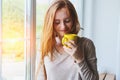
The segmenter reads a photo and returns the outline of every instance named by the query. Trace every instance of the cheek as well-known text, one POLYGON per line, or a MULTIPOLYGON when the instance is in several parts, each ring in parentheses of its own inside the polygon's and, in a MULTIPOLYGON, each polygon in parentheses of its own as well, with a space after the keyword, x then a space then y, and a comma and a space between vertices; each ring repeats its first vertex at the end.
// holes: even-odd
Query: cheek
POLYGON ((59 27, 55 26, 53 27, 55 32, 57 32, 58 28, 59 27))

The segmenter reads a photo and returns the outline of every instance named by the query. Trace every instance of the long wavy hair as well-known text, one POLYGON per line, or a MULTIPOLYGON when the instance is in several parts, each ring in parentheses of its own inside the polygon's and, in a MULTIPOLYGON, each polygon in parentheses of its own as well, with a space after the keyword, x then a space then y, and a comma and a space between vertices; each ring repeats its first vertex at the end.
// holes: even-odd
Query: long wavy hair
POLYGON ((69 12, 73 22, 73 27, 72 25, 71 33, 75 33, 76 34, 78 33, 80 29, 80 25, 78 19, 77 13, 72 3, 68 0, 54 0, 49 7, 47 11, 45 16, 43 29, 42 33, 41 42, 41 52, 40 50, 41 54, 41 61, 40 59, 41 63, 39 64, 43 64, 44 62, 44 57, 49 55, 51 60, 52 60, 53 56, 54 46, 56 41, 55 40, 54 28, 53 27, 54 19, 56 11, 62 8, 64 8, 64 7, 68 9, 68 13, 69 12))

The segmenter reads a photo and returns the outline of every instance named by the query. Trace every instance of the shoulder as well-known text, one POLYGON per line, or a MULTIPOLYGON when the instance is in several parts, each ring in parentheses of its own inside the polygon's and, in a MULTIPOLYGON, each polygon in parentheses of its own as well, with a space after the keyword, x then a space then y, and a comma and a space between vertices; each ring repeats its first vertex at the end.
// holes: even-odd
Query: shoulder
POLYGON ((96 55, 95 45, 94 44, 92 40, 88 38, 84 37, 80 37, 80 41, 84 51, 84 54, 89 58, 97 56, 96 55))
POLYGON ((89 46, 92 45, 90 46, 94 46, 94 44, 92 40, 86 37, 79 37, 79 40, 78 40, 81 44, 89 46))
POLYGON ((80 39, 88 42, 91 42, 92 40, 86 37, 79 37, 80 39))
POLYGON ((95 52, 95 46, 92 40, 88 38, 84 37, 79 37, 79 42, 77 43, 81 46, 85 53, 95 52))

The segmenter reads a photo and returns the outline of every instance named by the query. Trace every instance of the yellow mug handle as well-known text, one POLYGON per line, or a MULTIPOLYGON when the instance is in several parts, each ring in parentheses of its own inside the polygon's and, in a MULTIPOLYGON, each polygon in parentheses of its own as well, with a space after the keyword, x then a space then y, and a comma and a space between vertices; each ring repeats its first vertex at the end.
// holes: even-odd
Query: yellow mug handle
POLYGON ((65 44, 64 43, 68 41, 68 38, 64 37, 62 40, 62 43, 63 45, 69 47, 65 44))

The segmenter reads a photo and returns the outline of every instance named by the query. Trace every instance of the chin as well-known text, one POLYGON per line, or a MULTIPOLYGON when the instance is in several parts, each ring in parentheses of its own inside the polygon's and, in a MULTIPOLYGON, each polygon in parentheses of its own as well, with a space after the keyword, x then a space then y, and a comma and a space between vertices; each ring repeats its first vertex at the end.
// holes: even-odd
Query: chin
POLYGON ((65 34, 62 34, 63 37, 66 33, 63 33, 65 34))
POLYGON ((58 35, 61 37, 62 37, 66 34, 69 34, 66 32, 65 34, 65 32, 58 35))
POLYGON ((65 35, 60 35, 60 37, 63 37, 65 35))
POLYGON ((61 34, 58 36, 62 38, 64 35, 65 34, 61 34))

